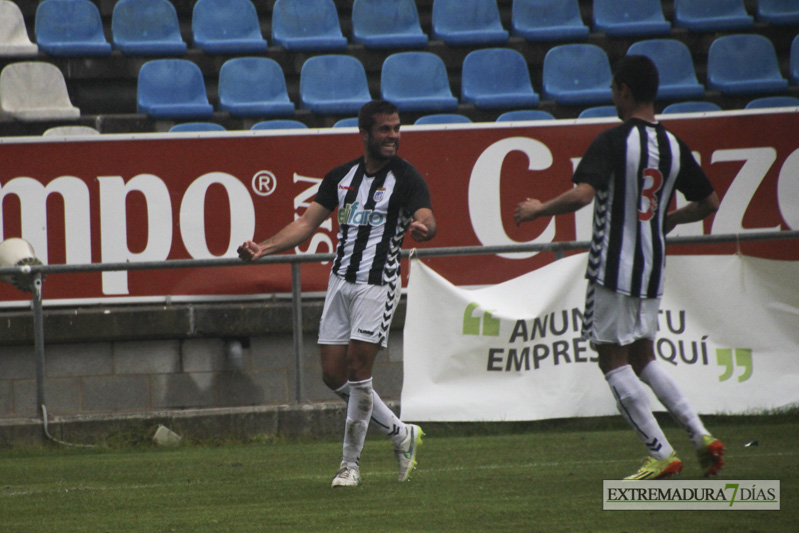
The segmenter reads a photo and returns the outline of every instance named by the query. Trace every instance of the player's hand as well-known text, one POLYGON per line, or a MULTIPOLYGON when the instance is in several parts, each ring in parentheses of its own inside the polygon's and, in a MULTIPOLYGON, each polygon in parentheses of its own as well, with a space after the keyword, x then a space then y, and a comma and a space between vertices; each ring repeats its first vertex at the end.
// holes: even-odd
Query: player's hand
POLYGON ((237 250, 240 259, 247 261, 252 261, 258 258, 262 255, 261 247, 253 241, 245 241, 237 250))
POLYGON ((516 224, 519 225, 523 222, 534 220, 539 214, 542 204, 543 203, 536 199, 527 198, 526 200, 518 204, 514 211, 514 219, 516 224))
POLYGON ((428 240, 428 229, 426 225, 418 221, 414 220, 411 224, 409 228, 409 232, 411 236, 414 240, 418 242, 422 242, 428 240))

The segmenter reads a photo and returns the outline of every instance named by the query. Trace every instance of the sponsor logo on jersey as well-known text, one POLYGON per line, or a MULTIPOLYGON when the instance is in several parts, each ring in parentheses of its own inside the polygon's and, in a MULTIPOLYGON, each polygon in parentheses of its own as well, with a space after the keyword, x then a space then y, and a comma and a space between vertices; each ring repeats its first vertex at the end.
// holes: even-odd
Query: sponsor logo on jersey
POLYGON ((338 221, 339 225, 345 225, 378 226, 383 224, 385 220, 385 214, 371 210, 361 209, 359 202, 344 205, 344 208, 339 210, 338 215, 338 221))

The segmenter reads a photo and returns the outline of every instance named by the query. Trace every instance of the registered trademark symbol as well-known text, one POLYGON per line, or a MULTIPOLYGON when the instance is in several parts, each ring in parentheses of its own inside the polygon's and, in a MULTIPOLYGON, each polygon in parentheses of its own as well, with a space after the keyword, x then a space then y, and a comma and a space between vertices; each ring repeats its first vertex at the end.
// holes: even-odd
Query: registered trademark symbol
POLYGON ((255 174, 252 179, 252 188, 255 193, 260 196, 267 196, 272 194, 275 190, 277 186, 277 180, 274 174, 270 171, 262 170, 255 174))

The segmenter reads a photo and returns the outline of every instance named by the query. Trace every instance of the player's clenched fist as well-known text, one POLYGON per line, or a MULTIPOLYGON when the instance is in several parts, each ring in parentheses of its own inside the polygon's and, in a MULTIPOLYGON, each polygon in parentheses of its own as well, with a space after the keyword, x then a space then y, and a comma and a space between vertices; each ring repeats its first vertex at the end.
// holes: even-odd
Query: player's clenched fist
POLYGON ((245 261, 253 261, 261 256, 261 248, 258 244, 253 241, 245 241, 237 250, 239 258, 245 261))
POLYGON ((519 203, 514 211, 514 219, 516 224, 518 225, 523 222, 532 220, 538 216, 540 212, 542 204, 539 200, 528 198, 524 201, 519 203))
POLYGON ((417 241, 420 242, 427 240, 429 234, 428 229, 426 225, 418 221, 413 221, 409 229, 409 232, 412 238, 417 241))

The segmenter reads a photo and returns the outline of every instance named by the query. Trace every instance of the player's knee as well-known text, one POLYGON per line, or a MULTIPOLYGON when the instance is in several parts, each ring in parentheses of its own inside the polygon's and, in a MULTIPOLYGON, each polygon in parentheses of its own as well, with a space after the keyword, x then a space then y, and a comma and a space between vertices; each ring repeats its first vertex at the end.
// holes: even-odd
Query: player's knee
POLYGON ((347 376, 337 373, 323 370, 322 374, 322 378, 325 385, 333 391, 337 390, 347 383, 347 376))
POLYGON ((606 374, 612 370, 613 370, 613 366, 610 363, 607 358, 603 358, 601 356, 598 360, 598 365, 603 374, 606 374))

